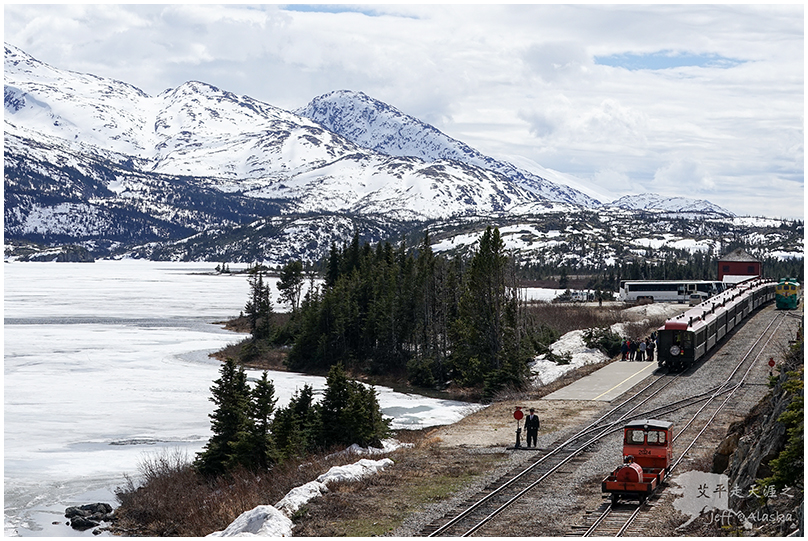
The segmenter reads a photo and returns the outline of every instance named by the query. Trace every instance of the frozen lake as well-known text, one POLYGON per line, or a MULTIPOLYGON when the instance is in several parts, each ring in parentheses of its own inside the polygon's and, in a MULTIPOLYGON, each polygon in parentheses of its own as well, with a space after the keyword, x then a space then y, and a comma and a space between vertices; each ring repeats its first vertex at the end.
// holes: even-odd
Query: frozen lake
MULTIPOLYGON (((214 275, 215 263, 171 263, 128 260, 90 263, 5 263, 4 272, 4 530, 6 536, 92 536, 91 529, 81 534, 64 525, 63 512, 66 506, 101 501, 114 502, 113 490, 124 483, 124 474, 136 475, 138 462, 147 454, 166 448, 181 448, 192 458, 209 439, 210 387, 218 375, 219 363, 206 355, 243 338, 212 323, 237 315, 247 300, 248 288, 246 276, 214 275)), ((382 411, 393 419, 393 427, 419 427, 456 422, 474 409, 474 405, 393 392, 385 388, 377 388, 382 411)), ((275 372, 270 374, 281 406, 305 383, 322 390, 325 378, 275 372)), ((250 378, 261 377, 258 371, 249 371, 250 378)))

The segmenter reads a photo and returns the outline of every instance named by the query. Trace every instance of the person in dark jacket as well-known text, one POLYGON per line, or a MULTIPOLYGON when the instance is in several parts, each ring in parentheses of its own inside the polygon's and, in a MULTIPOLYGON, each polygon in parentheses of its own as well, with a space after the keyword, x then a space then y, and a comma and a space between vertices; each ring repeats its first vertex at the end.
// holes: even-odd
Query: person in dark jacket
POLYGON ((534 412, 534 408, 529 408, 529 414, 525 420, 525 426, 527 437, 527 447, 537 447, 537 439, 540 423, 538 416, 534 412))

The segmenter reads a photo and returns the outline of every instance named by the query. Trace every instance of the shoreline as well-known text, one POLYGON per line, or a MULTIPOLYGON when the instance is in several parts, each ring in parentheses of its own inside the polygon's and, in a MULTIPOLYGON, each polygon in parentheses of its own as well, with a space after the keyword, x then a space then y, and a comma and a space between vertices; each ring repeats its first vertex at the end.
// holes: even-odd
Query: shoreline
MULTIPOLYGON (((371 386, 380 386, 389 388, 396 392, 408 394, 415 394, 429 398, 476 403, 482 403, 480 390, 465 388, 450 388, 446 390, 441 390, 412 386, 407 380, 406 375, 368 375, 348 371, 349 377, 371 386)), ((290 371, 285 363, 287 348, 274 348, 269 355, 248 362, 238 361, 239 364, 249 369, 294 373, 310 376, 326 376, 328 371, 290 371)), ((238 351, 250 338, 248 324, 244 315, 227 320, 212 322, 226 330, 246 335, 240 342, 225 347, 207 355, 222 362, 231 357, 238 359, 238 351)))

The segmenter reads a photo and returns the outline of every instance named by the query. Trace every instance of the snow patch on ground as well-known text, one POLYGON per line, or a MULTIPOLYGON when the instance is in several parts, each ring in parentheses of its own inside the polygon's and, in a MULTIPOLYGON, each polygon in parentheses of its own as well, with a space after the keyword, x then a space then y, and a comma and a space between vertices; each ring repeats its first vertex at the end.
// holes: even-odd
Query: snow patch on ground
POLYGON ((583 338, 584 330, 576 330, 565 334, 557 341, 550 346, 551 353, 559 356, 569 354, 572 360, 569 364, 561 365, 551 360, 546 359, 544 355, 537 356, 529 366, 531 370, 533 381, 541 385, 545 385, 554 381, 570 371, 588 364, 601 363, 609 358, 599 350, 587 347, 583 338))
POLYGON ((369 447, 365 448, 361 447, 357 444, 353 444, 344 450, 327 456, 326 458, 330 458, 338 456, 349 455, 369 455, 371 456, 385 454, 403 448, 411 448, 415 445, 411 443, 401 443, 394 439, 386 439, 381 441, 382 445, 382 448, 369 447))
MULTIPOLYGON (((327 485, 332 482, 354 482, 374 474, 393 464, 392 460, 388 458, 373 460, 364 458, 355 463, 342 466, 334 466, 315 480, 293 489, 273 506, 263 505, 243 513, 223 531, 209 534, 208 537, 254 536, 291 537, 293 525, 290 517, 308 502, 328 491, 327 485)), ((389 452, 398 448, 407 447, 413 444, 401 444, 395 440, 383 440, 384 449, 362 448, 355 444, 344 451, 354 454, 376 454, 389 452)))
POLYGON ((243 513, 223 531, 211 533, 208 537, 243 537, 254 536, 277 537, 291 537, 293 524, 291 520, 281 511, 270 505, 262 505, 243 513))
MULTIPOLYGON (((532 375, 532 380, 539 385, 545 385, 558 379, 568 372, 586 365, 598 363, 608 360, 608 356, 599 350, 587 347, 584 340, 584 330, 576 330, 565 334, 557 341, 550 346, 550 351, 555 355, 562 356, 568 353, 572 361, 564 366, 548 359, 543 355, 537 356, 529 365, 532 375)), ((649 322, 650 318, 664 317, 670 318, 686 310, 689 306, 684 304, 654 303, 630 308, 623 311, 626 321, 634 323, 649 322)), ((622 338, 640 339, 645 337, 631 337, 626 329, 627 323, 615 323, 609 329, 622 338)))

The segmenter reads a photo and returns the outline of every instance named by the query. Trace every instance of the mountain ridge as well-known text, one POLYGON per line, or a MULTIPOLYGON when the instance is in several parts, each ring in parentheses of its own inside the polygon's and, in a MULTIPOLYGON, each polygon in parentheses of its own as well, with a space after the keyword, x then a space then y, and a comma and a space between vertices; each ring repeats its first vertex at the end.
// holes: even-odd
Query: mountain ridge
POLYGON ((600 202, 568 186, 562 186, 508 163, 486 156, 462 142, 448 136, 433 126, 427 124, 361 92, 338 90, 316 97, 306 106, 296 111, 301 115, 316 121, 328 129, 341 135, 359 146, 393 156, 414 156, 428 161, 453 160, 495 171, 509 178, 522 187, 552 201, 577 205, 589 208, 600 206, 600 202))
MULTIPOLYGON (((10 241, 82 245, 101 256, 129 255, 186 259, 263 258, 279 261, 300 256, 316 259, 325 255, 331 242, 344 242, 351 227, 362 228, 365 240, 401 239, 429 227, 454 237, 456 229, 525 223, 521 239, 535 238, 538 246, 546 246, 546 231, 562 223, 579 223, 593 235, 607 224, 645 217, 656 221, 681 218, 707 220, 732 218, 732 213, 706 201, 648 195, 624 197, 609 205, 508 163, 484 155, 428 125, 360 92, 338 91, 314 98, 309 105, 295 113, 194 80, 151 97, 128 83, 53 68, 6 43, 4 159, 5 234, 10 241), (308 241, 293 238, 295 231, 308 241)), ((609 234, 631 240, 643 226, 626 226, 609 234)), ((626 247, 599 252, 608 262, 626 247)), ((568 231, 577 238, 586 231, 568 231)))

